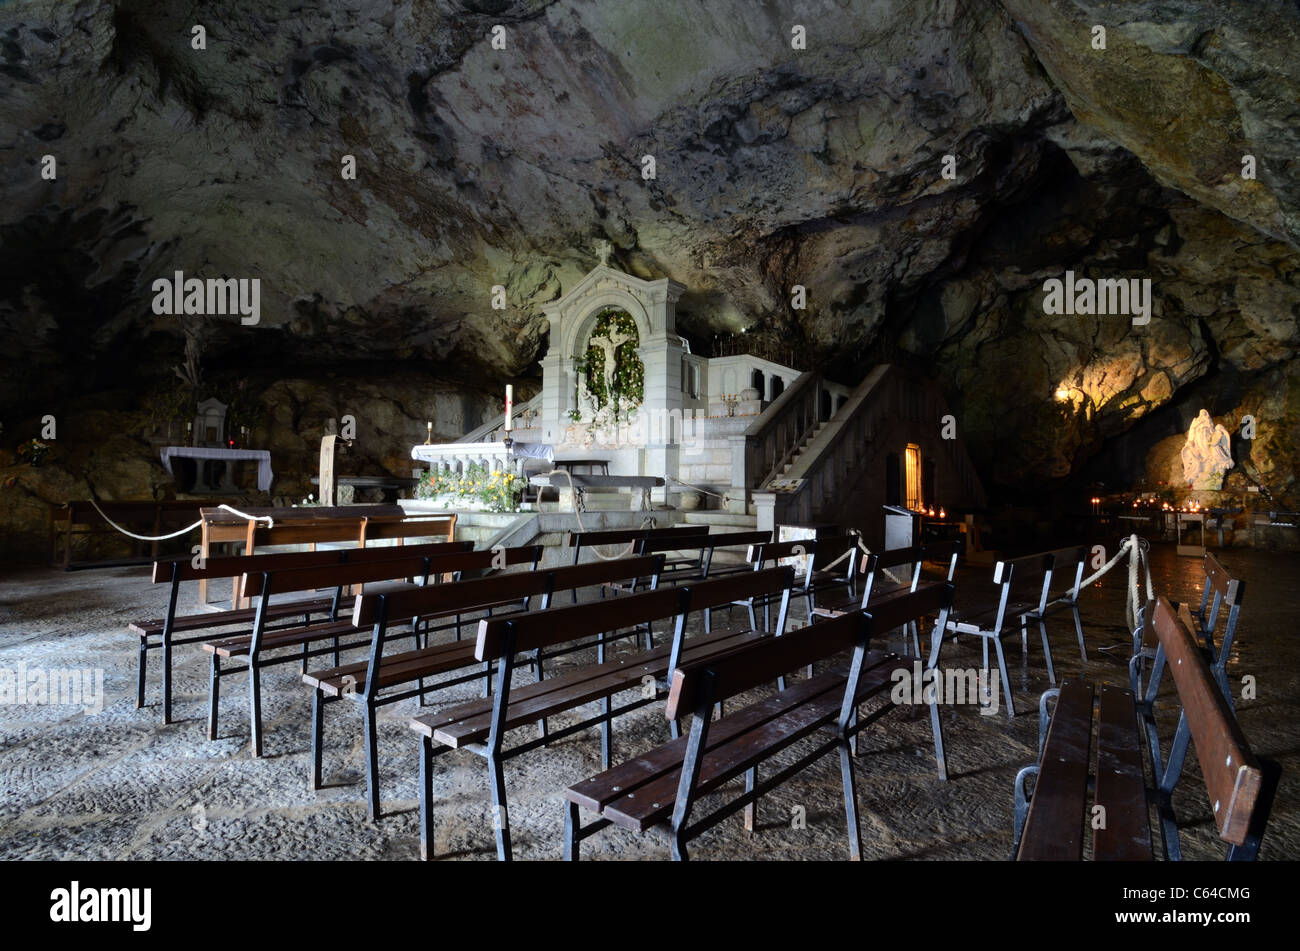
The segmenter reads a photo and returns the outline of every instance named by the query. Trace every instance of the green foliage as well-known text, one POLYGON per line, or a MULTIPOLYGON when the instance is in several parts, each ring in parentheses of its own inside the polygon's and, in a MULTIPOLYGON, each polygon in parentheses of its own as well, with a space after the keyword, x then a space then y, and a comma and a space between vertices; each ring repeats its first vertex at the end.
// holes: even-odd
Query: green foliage
POLYGON ((512 472, 490 471, 483 464, 474 464, 467 467, 464 473, 425 471, 416 490, 416 498, 427 500, 441 498, 446 499, 446 509, 454 508, 457 501, 475 499, 481 502, 490 512, 513 512, 519 510, 519 499, 524 487, 524 479, 512 472))

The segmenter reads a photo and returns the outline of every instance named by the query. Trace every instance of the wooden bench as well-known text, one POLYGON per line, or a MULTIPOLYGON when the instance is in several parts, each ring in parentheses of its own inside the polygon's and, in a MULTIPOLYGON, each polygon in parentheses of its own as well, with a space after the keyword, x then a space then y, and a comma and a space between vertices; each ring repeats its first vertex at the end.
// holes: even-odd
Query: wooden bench
MULTIPOLYGON (((238 542, 244 545, 243 555, 254 555, 259 549, 289 545, 309 545, 349 543, 362 548, 375 539, 431 538, 450 542, 454 540, 456 514, 407 517, 397 505, 287 508, 279 507, 241 509, 249 516, 269 516, 275 523, 269 527, 263 522, 243 519, 221 509, 200 509, 203 520, 200 554, 206 560, 211 554, 211 546, 222 542, 238 542)), ((204 578, 199 585, 200 604, 206 606, 208 602, 207 582, 204 578)), ((232 608, 245 608, 249 605, 240 601, 237 586, 232 592, 232 608)))
MULTIPOLYGON (((597 559, 606 560, 611 557, 628 557, 636 553, 637 543, 644 539, 671 538, 685 542, 690 538, 709 535, 709 525, 687 525, 659 529, 647 528, 582 532, 568 532, 565 538, 565 545, 574 549, 573 564, 580 564, 584 549, 589 551, 598 547, 621 546, 624 550, 603 558, 597 552, 597 559)), ((575 594, 573 603, 577 603, 575 594)))
POLYGON ((414 719, 410 725, 421 737, 421 855, 427 859, 433 853, 432 770, 435 756, 463 748, 484 757, 488 766, 498 858, 507 861, 511 853, 503 762, 559 738, 601 726, 601 765, 608 767, 612 757, 612 719, 662 698, 668 671, 687 660, 708 657, 767 635, 748 630, 685 637, 686 619, 693 603, 696 609, 730 601, 741 593, 782 595, 782 624, 787 610, 792 568, 778 568, 572 606, 481 621, 475 655, 481 661, 496 660, 496 685, 492 699, 470 702, 414 719), (515 687, 511 680, 516 656, 670 617, 675 619, 672 644, 580 668, 535 684, 515 687), (504 748, 506 733, 599 700, 601 711, 543 737, 504 748), (634 698, 613 706, 613 697, 633 690, 634 698))
MULTIPOLYGON (((851 859, 861 859, 851 738, 895 707, 891 699, 863 718, 859 707, 877 697, 889 697, 897 669, 911 670, 912 659, 867 648, 872 630, 889 630, 930 614, 946 615, 952 599, 952 585, 931 585, 917 592, 904 592, 878 603, 870 613, 856 611, 773 638, 742 644, 707 658, 692 659, 674 669, 666 715, 671 722, 684 715, 692 718, 689 734, 566 789, 565 858, 577 860, 580 841, 612 823, 641 833, 663 822, 669 825, 673 859, 687 859, 686 842, 744 808, 745 829, 753 831, 757 799, 830 752, 839 751, 851 859), (717 702, 764 685, 794 669, 850 651, 850 664, 790 686, 713 722, 717 702), (698 820, 691 817, 701 799, 743 773, 746 792, 698 820), (819 739, 816 746, 760 783, 758 767, 803 739, 819 739), (579 820, 581 809, 596 813, 600 818, 584 827, 579 820), (831 738, 816 736, 829 727, 831 738)), ((930 704, 940 778, 946 778, 937 703, 930 704)))
POLYGON ((695 552, 695 556, 671 558, 667 561, 664 580, 674 584, 751 570, 748 564, 713 571, 713 558, 716 551, 731 548, 744 548, 747 553, 751 545, 769 543, 772 533, 755 531, 696 535, 686 538, 666 536, 639 539, 634 544, 634 553, 639 555, 695 552))
POLYGON ((1179 827, 1172 800, 1182 774, 1189 743, 1193 741, 1219 838, 1228 843, 1228 860, 1252 860, 1257 856, 1280 772, 1276 764, 1254 757, 1192 631, 1184 624, 1169 601, 1162 597, 1155 603, 1152 625, 1157 641, 1154 680, 1169 666, 1181 711, 1168 756, 1164 758, 1151 704, 1136 703, 1132 690, 1103 685, 1098 692, 1087 681, 1072 681, 1044 694, 1040 704, 1040 763, 1021 770, 1016 779, 1014 857, 1023 860, 1078 860, 1082 858, 1084 829, 1093 827, 1092 856, 1095 860, 1150 860, 1153 856, 1148 804, 1154 800, 1160 820, 1163 858, 1177 861, 1182 857, 1179 827), (1094 732, 1097 751, 1094 803, 1089 807, 1088 785, 1094 732), (1144 732, 1155 784, 1147 787, 1142 752, 1144 732), (1048 727, 1047 704, 1053 694, 1060 694, 1048 727), (1029 777, 1037 777, 1031 795, 1027 790, 1029 777), (1093 699, 1099 693, 1094 731, 1093 699))
MULTIPOLYGON (((400 548, 350 549, 212 558, 198 564, 191 558, 154 562, 151 583, 169 585, 166 613, 162 618, 142 619, 131 623, 128 628, 139 636, 136 709, 144 706, 148 651, 161 649, 163 656, 163 723, 171 723, 172 703, 172 647, 203 642, 211 638, 212 629, 239 624, 252 624, 256 615, 255 609, 245 608, 177 616, 181 582, 229 578, 238 579, 247 572, 323 566, 344 563, 371 563, 396 558, 472 551, 473 542, 443 542, 400 548)), ((311 615, 324 613, 336 616, 338 610, 351 607, 336 596, 306 599, 278 604, 267 612, 266 622, 286 621, 285 626, 310 623, 311 615), (302 622, 285 620, 302 617, 302 622)))
POLYGON ((1030 617, 1036 619, 1039 625, 1049 683, 1056 684, 1049 642, 1044 618, 1048 607, 1054 569, 1059 556, 1067 571, 1074 571, 1078 547, 1034 554, 997 562, 994 568, 992 590, 965 594, 959 598, 945 629, 937 632, 932 654, 936 666, 943 643, 960 635, 975 635, 982 639, 984 669, 988 670, 988 649, 991 642, 996 653, 1008 717, 1015 717, 1015 711, 1002 641, 1019 630, 1022 640, 1022 650, 1027 650, 1027 628, 1030 617))
MULTIPOLYGON (((938 564, 944 568, 943 582, 952 582, 961 548, 960 542, 942 542, 889 550, 863 555, 858 566, 858 578, 863 592, 860 600, 854 597, 823 601, 814 607, 813 616, 819 618, 832 618, 857 610, 867 610, 874 601, 905 591, 915 591, 923 579, 926 563, 938 564), (905 566, 909 569, 901 579, 890 571, 905 566)), ((911 626, 914 653, 920 657, 919 624, 911 626)))
MULTIPOLYGON (((850 595, 855 593, 857 557, 854 553, 858 539, 856 534, 762 543, 751 546, 747 558, 754 570, 761 570, 766 566, 795 563, 801 569, 796 576, 797 591, 793 592, 804 598, 809 619, 812 617, 815 595, 830 586, 843 586, 850 595), (828 571, 826 566, 847 561, 847 568, 841 576, 828 571)), ((750 599, 741 600, 728 607, 741 606, 747 608, 751 627, 758 629, 755 608, 761 604, 764 610, 764 630, 770 622, 770 613, 767 599, 750 599)), ((711 630, 711 617, 705 616, 705 630, 711 630)))
MULTIPOLYGON (((529 564, 534 570, 542 555, 540 546, 390 559, 371 563, 347 563, 309 568, 293 568, 246 573, 241 577, 241 596, 258 599, 251 633, 222 638, 202 644, 211 657, 208 739, 217 737, 221 677, 243 673, 249 674, 250 716, 253 756, 262 756, 261 669, 301 659, 305 674, 309 658, 327 653, 333 654, 335 666, 340 663, 340 651, 369 645, 369 638, 342 644, 341 638, 367 633, 348 618, 278 630, 268 630, 266 622, 273 606, 271 597, 359 584, 419 577, 423 581, 449 573, 529 564), (245 666, 222 668, 222 660, 243 659, 245 666), (263 653, 300 648, 301 654, 263 653)), ((418 632, 412 624, 412 638, 418 637, 418 632)))
MULTIPOLYGON (((1230 707, 1236 709, 1226 671, 1226 666, 1234 639, 1244 596, 1245 582, 1232 576, 1213 554, 1207 554, 1203 559, 1204 578, 1200 606, 1193 609, 1189 603, 1173 603, 1180 617, 1193 632, 1205 655, 1213 675, 1230 707)), ((1142 644, 1143 625, 1139 625, 1135 635, 1135 651, 1147 662, 1154 657, 1156 645, 1149 635, 1142 644)), ((1140 694, 1138 672, 1141 666, 1134 666, 1131 679, 1134 691, 1140 694)))
MULTIPOLYGON (((415 649, 384 655, 389 627, 419 619, 484 611, 491 617, 497 608, 513 605, 526 612, 533 598, 540 599, 540 610, 548 609, 557 592, 604 585, 617 579, 647 577, 653 585, 663 565, 663 556, 608 561, 424 587, 408 585, 382 585, 359 596, 353 615, 354 626, 373 629, 368 660, 303 674, 303 681, 314 689, 312 721, 313 789, 322 788, 321 752, 325 704, 346 696, 362 704, 371 820, 381 817, 375 718, 377 707, 416 697, 423 706, 425 694, 492 674, 492 663, 477 660, 475 642, 459 641, 431 646, 426 641, 415 649), (424 679, 471 668, 476 672, 446 680, 426 688, 424 679)), ((531 659, 539 682, 544 679, 543 656, 539 649, 531 659)), ((545 718, 538 723, 543 737, 547 735, 545 718)))
POLYGON ((1047 599, 1042 610, 1032 610, 1025 615, 1026 619, 1038 622, 1041 628, 1044 624, 1046 616, 1056 610, 1068 609, 1072 614, 1083 664, 1087 663, 1086 645, 1078 605, 1078 601, 1089 549, 1085 545, 1051 552, 1053 560, 1047 599))

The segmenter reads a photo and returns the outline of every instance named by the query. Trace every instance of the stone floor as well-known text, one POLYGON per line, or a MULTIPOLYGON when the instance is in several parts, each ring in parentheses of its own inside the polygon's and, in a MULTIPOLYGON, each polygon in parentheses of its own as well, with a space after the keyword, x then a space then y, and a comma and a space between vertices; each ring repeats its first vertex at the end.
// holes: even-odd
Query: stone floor
MULTIPOLYGON (((341 703, 331 708, 326 735, 326 789, 313 793, 309 783, 309 694, 289 665, 266 676, 267 756, 255 761, 248 752, 245 680, 226 679, 220 740, 205 739, 206 659, 195 646, 177 650, 176 724, 163 728, 158 706, 134 709, 135 642, 126 622, 163 613, 164 591, 147 583, 144 568, 76 572, 22 571, 0 576, 0 669, 92 668, 103 671, 103 711, 51 705, 0 705, 0 858, 88 859, 416 859, 417 741, 407 726, 415 702, 386 707, 379 728, 384 801, 393 814, 373 825, 365 815, 359 715, 341 703)), ((943 714, 951 780, 941 783, 935 776, 927 717, 894 713, 865 733, 859 756, 859 805, 866 857, 876 859, 1003 859, 1010 848, 1013 776, 1036 756, 1036 699, 1048 683, 1035 637, 1027 655, 1010 658, 1018 717, 981 716, 976 707, 948 707, 943 714)), ((1256 752, 1280 759, 1285 772, 1262 858, 1291 858, 1300 847, 1300 643, 1294 632, 1300 605, 1300 555, 1230 549, 1223 560, 1249 584, 1230 674, 1256 676, 1259 699, 1238 702, 1243 727, 1256 752)), ((693 855, 718 859, 839 859, 847 856, 837 760, 829 756, 761 801, 757 833, 747 834, 734 817, 696 841, 693 855), (792 820, 802 810, 806 828, 792 820)), ((561 788, 599 770, 598 734, 590 730, 514 760, 506 766, 516 858, 551 859, 561 856, 561 788)), ((483 761, 469 753, 450 753, 437 761, 436 852, 439 858, 491 859, 494 855, 483 761)), ((1123 573, 1116 571, 1089 589, 1082 601, 1091 678, 1126 683, 1123 573)), ((1191 826, 1183 834, 1188 858, 1221 857, 1202 787, 1189 777, 1180 801, 1191 826)), ((667 858, 665 839, 608 829, 583 843, 583 858, 667 858)), ((657 704, 635 712, 616 723, 616 758, 648 749, 668 736, 657 704)), ((1157 590, 1188 599, 1199 592, 1198 562, 1157 547, 1152 558, 1157 590)), ((1077 676, 1081 663, 1067 618, 1050 625, 1058 676, 1077 676)), ((978 644, 964 642, 944 656, 944 666, 978 666, 978 644)), ((435 695, 437 705, 473 696, 476 686, 466 685, 435 695)), ((157 669, 149 680, 149 701, 159 698, 157 669)))

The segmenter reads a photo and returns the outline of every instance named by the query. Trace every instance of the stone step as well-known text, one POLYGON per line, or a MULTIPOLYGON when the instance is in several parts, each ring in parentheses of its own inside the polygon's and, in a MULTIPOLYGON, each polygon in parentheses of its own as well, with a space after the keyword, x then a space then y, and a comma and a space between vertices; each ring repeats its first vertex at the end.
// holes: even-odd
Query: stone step
POLYGON ((696 511, 683 512, 683 520, 688 524, 704 524, 721 528, 729 528, 739 531, 756 529, 757 523, 757 516, 717 511, 696 511))

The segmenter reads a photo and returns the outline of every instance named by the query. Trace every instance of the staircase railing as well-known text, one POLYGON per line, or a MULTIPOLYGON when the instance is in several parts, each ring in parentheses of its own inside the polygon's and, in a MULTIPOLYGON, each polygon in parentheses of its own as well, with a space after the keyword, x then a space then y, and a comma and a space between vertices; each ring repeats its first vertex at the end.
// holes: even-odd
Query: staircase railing
POLYGON ((781 393, 746 431, 744 448, 746 488, 755 489, 765 485, 780 474, 782 468, 793 456, 819 422, 820 400, 822 377, 818 373, 806 371, 781 393))
MULTIPOLYGON (((458 443, 480 443, 500 441, 503 431, 505 415, 503 411, 454 441, 458 443)), ((540 411, 543 394, 539 393, 529 400, 514 406, 514 414, 517 419, 520 414, 526 411, 540 411)))
MULTIPOLYGON (((936 386, 918 386, 895 366, 880 365, 857 386, 841 409, 799 456, 783 479, 798 485, 793 490, 776 492, 776 522, 781 523, 804 523, 826 521, 841 521, 863 481, 873 477, 867 466, 872 457, 872 442, 888 439, 897 429, 914 432, 919 425, 939 427, 943 409, 941 396, 936 386)), ((984 496, 980 481, 963 447, 954 440, 942 440, 948 461, 967 497, 982 505, 984 496)))

